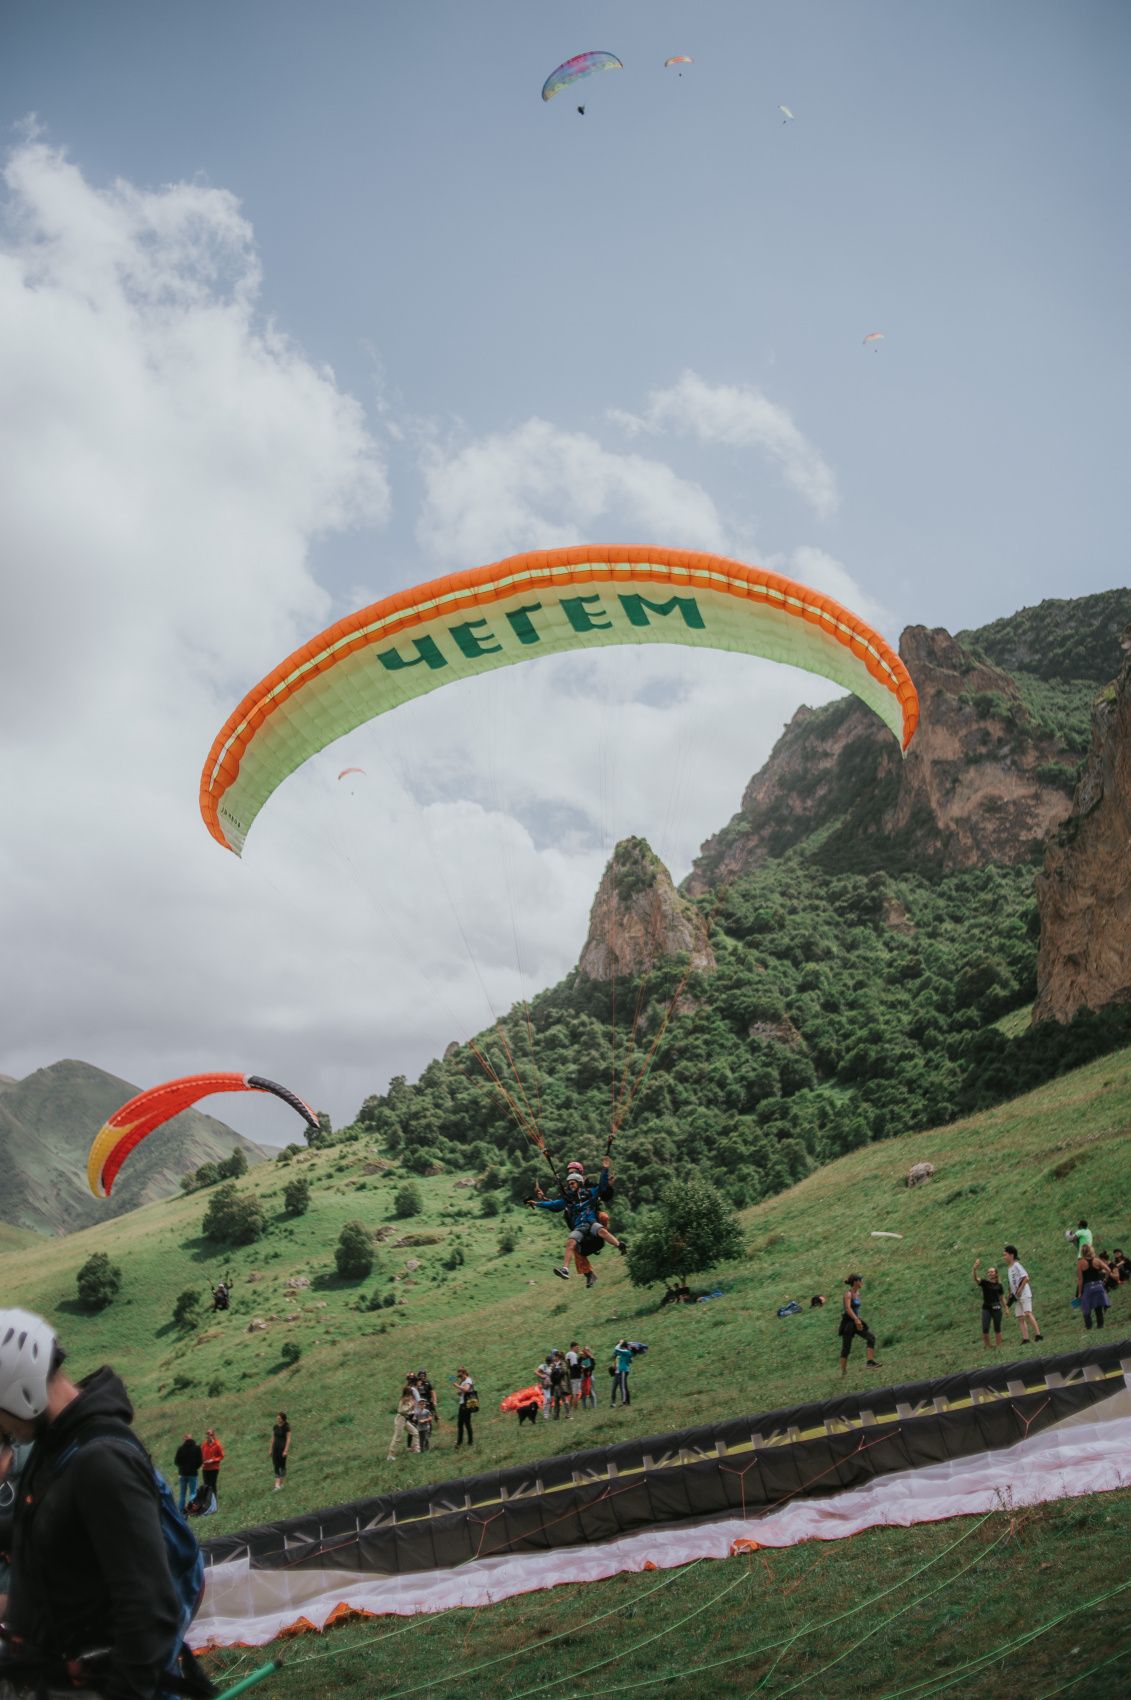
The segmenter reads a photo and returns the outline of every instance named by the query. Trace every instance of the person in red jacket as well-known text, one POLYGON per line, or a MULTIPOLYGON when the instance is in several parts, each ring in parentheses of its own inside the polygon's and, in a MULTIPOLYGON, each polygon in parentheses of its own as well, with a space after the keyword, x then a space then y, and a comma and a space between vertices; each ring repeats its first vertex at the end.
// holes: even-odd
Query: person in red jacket
POLYGON ((213 1429, 209 1428, 202 1446, 202 1477, 204 1486, 209 1489, 218 1500, 217 1482, 221 1464, 225 1456, 224 1450, 213 1429))

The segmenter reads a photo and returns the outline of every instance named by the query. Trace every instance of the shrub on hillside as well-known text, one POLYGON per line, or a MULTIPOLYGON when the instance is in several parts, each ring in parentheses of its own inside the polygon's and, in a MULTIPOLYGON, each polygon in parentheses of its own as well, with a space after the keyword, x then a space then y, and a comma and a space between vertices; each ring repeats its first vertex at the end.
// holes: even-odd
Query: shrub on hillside
POLYGON ((683 1184, 672 1184, 663 1190, 658 1208, 648 1213, 634 1232, 628 1254, 629 1276, 634 1285, 644 1286, 676 1276, 683 1277, 707 1271, 719 1263, 743 1256, 744 1249, 739 1221, 718 1191, 704 1180, 693 1179, 683 1184))
POLYGON ((285 1341, 282 1346, 280 1352, 281 1361, 288 1366, 296 1364, 302 1356, 302 1346, 296 1341, 285 1341))
POLYGON ((80 1302, 89 1309, 97 1311, 105 1308, 111 1304, 121 1287, 122 1276, 119 1268, 112 1264, 106 1253, 94 1253, 77 1273, 76 1282, 80 1302))
POLYGON ((309 1207, 311 1192, 311 1183, 306 1177, 300 1177, 288 1183, 284 1189, 283 1196, 285 1214, 296 1217, 305 1214, 309 1207))
POLYGON ((496 1199, 488 1193, 482 1199, 480 1209, 480 1215, 485 1218, 493 1218, 499 1216, 499 1205, 496 1199))
POLYGON ((373 1267, 374 1255, 371 1235, 362 1222, 354 1220, 345 1224, 341 1232, 335 1251, 335 1262, 338 1274, 343 1279, 363 1279, 369 1275, 373 1267))
POLYGON ((516 1234, 511 1230, 507 1230, 501 1235, 498 1245, 498 1253, 503 1256, 510 1255, 515 1251, 517 1244, 516 1234))
POLYGON ((250 1244, 261 1238, 266 1230, 266 1222, 260 1201, 253 1195, 239 1192, 234 1182, 228 1181, 213 1195, 203 1218, 201 1231, 204 1237, 231 1246, 250 1244))
POLYGON ((174 1306, 172 1320, 175 1327, 187 1329, 194 1329, 199 1321, 201 1301, 201 1294, 195 1289, 185 1289, 179 1295, 174 1306))
POLYGON ((237 1180, 247 1173, 248 1165, 246 1156, 241 1148, 235 1147, 228 1159, 222 1160, 216 1164, 216 1174, 221 1179, 237 1180))
POLYGON ((421 1214, 423 1207, 423 1198, 419 1187, 414 1182, 407 1182, 398 1189, 394 1201, 394 1216, 398 1219, 405 1219, 421 1214))

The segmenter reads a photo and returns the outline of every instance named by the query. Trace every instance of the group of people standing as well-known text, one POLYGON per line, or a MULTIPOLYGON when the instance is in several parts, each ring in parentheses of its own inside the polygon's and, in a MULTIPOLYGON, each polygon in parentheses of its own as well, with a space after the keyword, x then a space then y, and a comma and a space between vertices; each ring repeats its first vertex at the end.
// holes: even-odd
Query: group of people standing
MULTIPOLYGON (((1029 1273, 1020 1260, 1016 1245, 1004 1246, 1008 1296, 996 1266, 989 1266, 984 1277, 979 1274, 981 1259, 974 1260, 971 1278, 982 1294, 981 1326, 984 1348, 995 1348, 1003 1346, 1003 1312, 1011 1308, 1017 1319, 1023 1346, 1032 1342, 1041 1343, 1044 1337, 1034 1310, 1032 1286, 1029 1273)), ((1073 1307, 1081 1310, 1085 1329, 1103 1328, 1105 1312, 1110 1306, 1109 1292, 1131 1280, 1131 1262, 1118 1247, 1111 1253, 1094 1251, 1093 1234, 1086 1219, 1080 1219, 1076 1227, 1067 1229, 1065 1234, 1076 1254, 1076 1274, 1073 1307)))
MULTIPOLYGON (((566 1352, 555 1349, 548 1352, 536 1370, 536 1382, 542 1393, 542 1419, 559 1420, 564 1415, 569 1419, 575 1410, 597 1407, 597 1397, 594 1380, 597 1363, 592 1349, 573 1341, 566 1352)), ((634 1356, 645 1347, 621 1339, 613 1349, 610 1375, 614 1378, 609 1403, 614 1407, 619 1403, 626 1406, 631 1402, 628 1381, 634 1356)))
POLYGON ((218 1483, 220 1468, 225 1456, 224 1449, 214 1429, 208 1428, 203 1443, 198 1443, 190 1432, 186 1433, 174 1456, 174 1463, 178 1478, 178 1507, 183 1515, 210 1515, 218 1509, 218 1483))
MULTIPOLYGON (((433 1427, 440 1421, 435 1390, 426 1370, 421 1369, 407 1374, 398 1400, 387 1461, 395 1462, 403 1441, 411 1453, 429 1451, 433 1427)), ((469 1448, 474 1445, 473 1418, 480 1406, 474 1380, 465 1367, 460 1367, 452 1381, 457 1393, 457 1449, 465 1443, 469 1448)))

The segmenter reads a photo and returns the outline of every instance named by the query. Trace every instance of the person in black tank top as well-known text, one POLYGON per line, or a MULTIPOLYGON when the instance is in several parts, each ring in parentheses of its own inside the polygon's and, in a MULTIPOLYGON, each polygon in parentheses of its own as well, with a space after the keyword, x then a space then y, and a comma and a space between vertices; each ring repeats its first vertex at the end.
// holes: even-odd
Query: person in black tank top
POLYGON ((991 1324, 995 1335, 994 1345, 999 1348, 1003 1345, 1002 1329, 1004 1288, 998 1277, 998 1272, 995 1266, 989 1267, 985 1277, 979 1277, 980 1257, 974 1260, 972 1274, 973 1284, 980 1289, 982 1296, 981 1322, 984 1347, 989 1349, 991 1324))

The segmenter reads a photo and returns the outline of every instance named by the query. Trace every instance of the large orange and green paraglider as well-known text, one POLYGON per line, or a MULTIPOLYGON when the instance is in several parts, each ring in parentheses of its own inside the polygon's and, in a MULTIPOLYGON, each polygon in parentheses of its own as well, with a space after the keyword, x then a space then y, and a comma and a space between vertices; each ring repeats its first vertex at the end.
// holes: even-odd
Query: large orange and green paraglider
POLYGON ((207 1096, 220 1093, 254 1091, 273 1094, 299 1113, 311 1128, 317 1130, 319 1125, 315 1112, 301 1099, 287 1088, 262 1077, 226 1072, 201 1074, 172 1080, 138 1094, 114 1113, 96 1135, 88 1155, 87 1176, 91 1192, 97 1197, 109 1197, 115 1179, 123 1163, 136 1146, 158 1127, 207 1096))
POLYGON ((521 554, 498 563, 441 578, 383 599, 339 621, 296 651, 248 693, 216 737, 203 768, 199 800, 204 822, 218 843, 240 854, 255 818, 277 787, 312 755, 365 722, 447 684, 550 653, 630 644, 664 644, 741 652, 799 666, 840 683, 873 708, 906 750, 919 719, 916 690, 900 658, 877 632, 831 598, 775 573, 710 554, 644 547, 581 547, 521 554))

